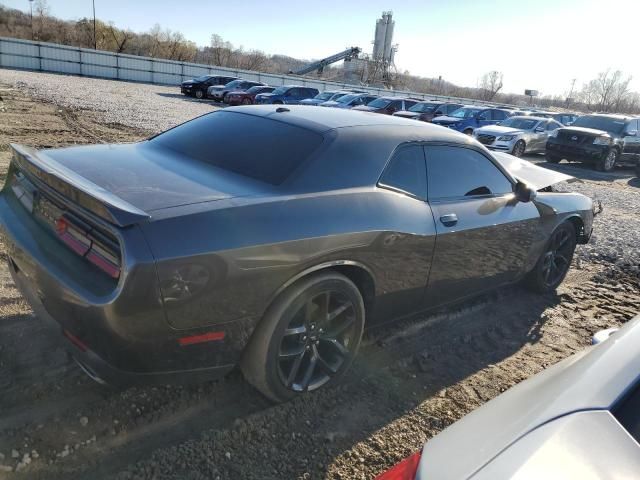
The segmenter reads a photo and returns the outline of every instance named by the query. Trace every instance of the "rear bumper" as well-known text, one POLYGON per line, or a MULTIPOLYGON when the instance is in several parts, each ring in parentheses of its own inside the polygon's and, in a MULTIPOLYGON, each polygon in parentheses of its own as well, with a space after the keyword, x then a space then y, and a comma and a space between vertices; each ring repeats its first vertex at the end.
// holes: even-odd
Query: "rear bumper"
POLYGON ((239 320, 205 328, 175 329, 168 324, 160 293, 155 263, 140 229, 133 227, 122 230, 124 269, 117 285, 101 285, 101 273, 43 229, 38 222, 17 199, 9 187, 0 192, 0 232, 9 260, 9 268, 17 286, 32 306, 38 317, 53 326, 62 343, 93 377, 117 384, 162 382, 222 375, 232 369, 239 359, 246 342, 247 325, 239 320), (182 338, 211 333, 224 332, 223 338, 201 343, 184 345, 182 338))
POLYGON ((49 314, 32 285, 21 271, 17 268, 14 262, 10 259, 8 267, 15 284, 32 308, 38 319, 47 326, 50 334, 57 337, 59 346, 70 354, 79 367, 90 377, 99 383, 115 386, 125 386, 149 384, 184 383, 214 379, 224 376, 234 368, 233 364, 196 369, 158 372, 149 371, 145 372, 136 372, 120 369, 107 361, 81 341, 72 333, 67 330, 49 314))

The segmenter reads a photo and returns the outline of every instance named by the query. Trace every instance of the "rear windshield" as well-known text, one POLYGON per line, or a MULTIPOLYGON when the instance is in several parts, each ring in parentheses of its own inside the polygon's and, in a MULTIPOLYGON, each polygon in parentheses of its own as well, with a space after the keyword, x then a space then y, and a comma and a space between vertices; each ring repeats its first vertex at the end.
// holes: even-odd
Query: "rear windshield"
POLYGON ((266 118, 234 112, 219 111, 202 116, 150 139, 151 143, 168 149, 227 171, 278 186, 289 177, 294 170, 318 148, 324 137, 309 130, 266 118))
POLYGON ((620 133, 623 131, 625 124, 624 120, 609 117, 595 116, 582 116, 575 120, 572 126, 579 127, 589 128, 606 131, 612 133, 620 133))
POLYGON ((346 104, 356 99, 357 98, 361 97, 361 94, 348 94, 338 98, 336 101, 340 103, 344 103, 346 104))

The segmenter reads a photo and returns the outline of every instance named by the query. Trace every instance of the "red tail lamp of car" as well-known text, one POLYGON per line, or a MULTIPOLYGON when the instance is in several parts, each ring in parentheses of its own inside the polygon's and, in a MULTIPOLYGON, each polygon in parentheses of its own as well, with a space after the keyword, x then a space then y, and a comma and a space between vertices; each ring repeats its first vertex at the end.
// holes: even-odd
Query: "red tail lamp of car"
POLYGON ((397 464, 389 470, 377 476, 375 480, 413 480, 415 479, 421 456, 421 452, 419 451, 397 464))
POLYGON ((120 261, 118 256, 112 247, 108 246, 108 242, 102 239, 100 233, 92 231, 90 232, 63 216, 56 219, 55 229, 58 236, 67 246, 77 254, 84 257, 90 262, 114 279, 120 278, 120 261))

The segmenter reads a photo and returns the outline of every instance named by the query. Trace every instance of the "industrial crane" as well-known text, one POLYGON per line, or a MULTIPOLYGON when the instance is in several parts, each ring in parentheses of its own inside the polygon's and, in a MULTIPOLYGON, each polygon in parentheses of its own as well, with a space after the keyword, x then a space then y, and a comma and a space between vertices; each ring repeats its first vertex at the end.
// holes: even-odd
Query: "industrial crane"
POLYGON ((361 51, 360 47, 351 47, 341 52, 321 60, 312 63, 296 71, 290 71, 289 73, 297 75, 303 75, 316 70, 318 74, 322 73, 325 66, 332 64, 341 60, 349 61, 353 58, 357 58, 361 51))

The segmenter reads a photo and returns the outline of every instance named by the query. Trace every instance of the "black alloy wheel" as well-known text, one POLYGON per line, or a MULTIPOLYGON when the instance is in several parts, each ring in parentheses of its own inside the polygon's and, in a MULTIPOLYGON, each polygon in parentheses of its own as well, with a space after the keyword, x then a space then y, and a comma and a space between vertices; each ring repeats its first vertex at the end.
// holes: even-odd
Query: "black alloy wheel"
POLYGON ((241 367, 246 379, 266 396, 277 402, 286 401, 298 395, 316 390, 328 384, 336 382, 348 369, 357 353, 363 332, 365 315, 364 303, 359 290, 347 277, 336 272, 329 271, 305 277, 284 291, 268 310, 253 334, 241 360, 241 367))
POLYGON ((327 383, 353 355, 352 347, 358 343, 355 336, 359 334, 356 323, 356 312, 354 304, 346 295, 333 291, 324 291, 309 299, 293 316, 284 332, 278 354, 278 368, 280 379, 285 386, 297 392, 312 391, 327 383))
POLYGON ((575 249, 576 245, 576 233, 575 228, 571 222, 567 221, 559 226, 552 234, 548 242, 542 255, 534 268, 528 275, 528 284, 535 290, 541 292, 549 292, 555 290, 564 279, 570 267, 575 249))

